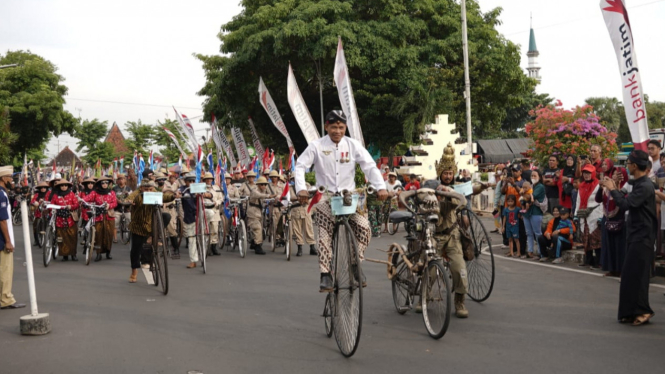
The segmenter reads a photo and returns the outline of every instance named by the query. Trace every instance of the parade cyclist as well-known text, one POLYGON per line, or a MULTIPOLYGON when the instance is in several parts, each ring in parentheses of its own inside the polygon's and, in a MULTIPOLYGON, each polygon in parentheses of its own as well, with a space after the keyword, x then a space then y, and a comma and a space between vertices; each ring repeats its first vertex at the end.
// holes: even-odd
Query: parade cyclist
MULTIPOLYGON (((305 171, 313 165, 316 176, 317 187, 324 187, 331 193, 341 192, 345 190, 352 191, 356 188, 354 180, 356 164, 358 164, 371 184, 377 189, 379 199, 385 200, 388 196, 382 175, 368 151, 358 141, 345 136, 347 119, 343 112, 339 110, 333 110, 326 116, 325 129, 328 135, 310 143, 307 148, 298 159, 296 167, 295 185, 298 198, 301 204, 307 204, 309 197, 305 180, 305 171)), ((332 244, 334 225, 334 218, 329 204, 321 203, 316 206, 316 221, 319 228, 319 264, 321 275, 320 292, 330 292, 333 287, 333 281, 330 272, 330 265, 332 258, 332 244)), ((368 220, 362 215, 355 213, 349 217, 348 221, 357 240, 360 260, 364 260, 364 251, 370 240, 371 232, 368 220)))

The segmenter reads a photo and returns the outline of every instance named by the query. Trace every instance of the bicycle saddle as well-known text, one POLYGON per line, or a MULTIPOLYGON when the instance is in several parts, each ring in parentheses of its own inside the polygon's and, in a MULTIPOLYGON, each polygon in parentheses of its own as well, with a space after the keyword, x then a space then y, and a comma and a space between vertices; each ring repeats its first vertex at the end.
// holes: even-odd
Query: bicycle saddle
POLYGON ((409 221, 412 217, 413 216, 410 212, 402 211, 393 211, 395 212, 391 212, 389 216, 390 222, 395 223, 400 223, 409 221))

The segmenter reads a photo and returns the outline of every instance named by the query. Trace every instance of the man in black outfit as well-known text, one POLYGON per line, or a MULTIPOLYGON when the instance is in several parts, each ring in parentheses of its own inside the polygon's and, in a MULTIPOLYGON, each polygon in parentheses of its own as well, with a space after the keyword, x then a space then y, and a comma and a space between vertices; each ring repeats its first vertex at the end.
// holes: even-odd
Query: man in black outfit
POLYGON ((548 212, 552 213, 554 207, 559 206, 559 195, 558 174, 560 169, 558 167, 558 159, 556 155, 551 155, 548 159, 548 167, 543 170, 543 183, 545 186, 546 195, 548 202, 548 212))
POLYGON ((654 258, 654 247, 657 224, 655 201, 655 188, 647 173, 649 158, 646 152, 636 149, 629 154, 626 167, 634 179, 628 182, 633 185, 632 191, 626 196, 618 189, 614 181, 606 176, 603 181, 603 186, 609 190, 618 207, 629 211, 626 232, 627 247, 622 274, 620 288, 620 300, 618 318, 621 323, 631 323, 635 326, 647 323, 654 313, 650 307, 648 297, 651 266, 654 258))

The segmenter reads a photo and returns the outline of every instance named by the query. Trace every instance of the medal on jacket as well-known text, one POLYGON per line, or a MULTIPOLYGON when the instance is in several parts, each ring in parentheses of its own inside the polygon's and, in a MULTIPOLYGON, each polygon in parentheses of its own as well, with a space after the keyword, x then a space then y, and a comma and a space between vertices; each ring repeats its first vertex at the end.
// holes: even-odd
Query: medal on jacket
POLYGON ((349 153, 347 152, 342 152, 341 155, 341 163, 346 163, 350 162, 350 160, 348 156, 349 153))

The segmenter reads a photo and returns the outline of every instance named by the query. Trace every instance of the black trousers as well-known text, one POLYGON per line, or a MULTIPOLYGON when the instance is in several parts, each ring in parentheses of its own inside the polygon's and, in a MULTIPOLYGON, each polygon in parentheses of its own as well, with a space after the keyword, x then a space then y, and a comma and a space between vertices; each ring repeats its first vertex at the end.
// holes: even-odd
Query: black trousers
MULTIPOLYGON (((551 239, 547 239, 544 235, 538 236, 538 241, 539 247, 541 251, 541 257, 545 257, 554 258, 556 257, 556 250, 558 235, 551 235, 551 239)), ((562 242, 561 251, 571 249, 572 247, 571 243, 562 242)))
MULTIPOLYGON (((131 233, 131 246, 130 253, 131 269, 137 269, 141 267, 141 256, 143 249, 144 244, 148 241, 149 236, 144 236, 133 233, 131 233)), ((168 226, 172 216, 168 213, 163 212, 162 215, 163 223, 165 227, 168 226)))

